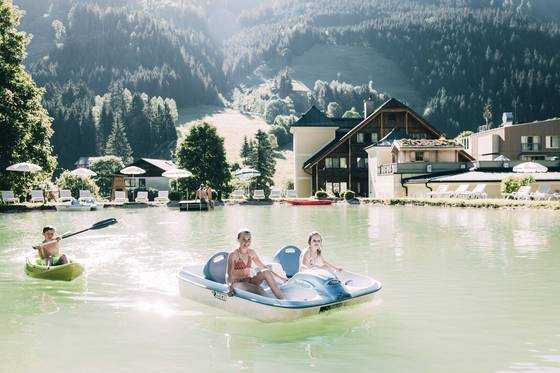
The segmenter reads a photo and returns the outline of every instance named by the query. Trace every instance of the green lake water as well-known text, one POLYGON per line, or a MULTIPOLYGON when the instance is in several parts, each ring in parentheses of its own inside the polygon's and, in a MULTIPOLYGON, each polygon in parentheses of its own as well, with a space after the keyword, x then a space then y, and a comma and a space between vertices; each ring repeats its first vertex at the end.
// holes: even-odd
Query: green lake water
POLYGON ((59 372, 71 367, 80 372, 361 372, 560 372, 560 222, 558 212, 549 211, 367 206, 334 206, 298 207, 277 205, 273 206, 235 206, 219 208, 209 213, 187 213, 165 208, 127 209, 106 209, 96 212, 38 212, 0 215, 0 372, 59 372), (182 264, 205 261, 213 252, 234 249, 236 232, 245 226, 253 232, 253 246, 261 256, 270 257, 282 245, 292 243, 302 247, 310 230, 323 232, 325 257, 343 268, 372 276, 384 285, 373 302, 290 322, 265 324, 226 313, 180 297, 175 275, 182 264), (23 270, 25 257, 33 252, 30 247, 39 241, 42 225, 54 224, 60 233, 76 230, 108 217, 117 217, 119 223, 106 229, 85 233, 63 241, 63 249, 86 266, 84 276, 70 283, 49 282, 27 278, 23 270))

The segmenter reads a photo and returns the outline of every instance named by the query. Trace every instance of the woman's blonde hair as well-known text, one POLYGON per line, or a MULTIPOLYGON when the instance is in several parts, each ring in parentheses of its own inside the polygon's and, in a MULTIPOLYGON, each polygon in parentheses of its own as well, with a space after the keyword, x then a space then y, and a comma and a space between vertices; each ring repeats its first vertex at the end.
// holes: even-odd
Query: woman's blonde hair
MULTIPOLYGON (((311 231, 313 232, 309 233, 307 243, 308 241, 308 248, 310 245, 312 237, 316 235, 320 237, 322 243, 322 237, 320 233, 316 231, 311 231)), ((317 250, 317 254, 320 255, 321 253, 321 248, 317 250)))

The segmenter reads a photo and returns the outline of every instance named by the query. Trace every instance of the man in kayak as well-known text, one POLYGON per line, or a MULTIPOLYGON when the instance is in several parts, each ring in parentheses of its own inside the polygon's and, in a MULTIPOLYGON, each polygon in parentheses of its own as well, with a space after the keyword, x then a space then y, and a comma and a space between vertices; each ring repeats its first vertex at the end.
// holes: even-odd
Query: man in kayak
POLYGON ((34 249, 37 249, 39 254, 40 258, 44 260, 45 266, 54 266, 66 264, 69 262, 65 254, 60 255, 59 248, 60 236, 55 237, 55 228, 48 225, 43 228, 43 236, 44 240, 40 245, 34 246, 34 249))

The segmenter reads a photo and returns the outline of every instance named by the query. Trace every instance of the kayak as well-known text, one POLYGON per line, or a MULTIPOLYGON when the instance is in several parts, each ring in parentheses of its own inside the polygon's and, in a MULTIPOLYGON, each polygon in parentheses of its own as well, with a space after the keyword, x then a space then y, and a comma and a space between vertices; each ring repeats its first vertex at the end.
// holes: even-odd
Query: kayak
POLYGON ((276 273, 284 273, 289 279, 286 283, 276 283, 286 298, 282 300, 277 299, 265 283, 262 284, 263 293, 259 294, 239 289, 234 289, 234 296, 227 296, 228 287, 225 283, 225 276, 228 253, 224 252, 218 253, 211 257, 205 265, 199 264, 188 265, 182 268, 178 275, 180 294, 185 297, 197 302, 219 308, 229 312, 235 313, 264 322, 270 322, 292 320, 345 306, 353 305, 370 301, 381 288, 381 283, 367 276, 361 275, 346 271, 340 271, 332 273, 320 268, 314 268, 303 271, 290 276, 291 268, 290 262, 295 262, 299 268, 299 260, 300 250, 292 250, 292 255, 283 255, 293 247, 285 247, 278 252, 270 266, 276 273))
POLYGON ((329 200, 315 200, 309 199, 311 200, 290 200, 286 201, 290 204, 295 205, 331 205, 333 201, 329 200))
POLYGON ((50 280, 71 281, 80 276, 84 270, 83 266, 76 262, 72 262, 61 265, 48 267, 43 264, 43 260, 39 258, 30 258, 26 258, 25 271, 27 275, 34 278, 50 280))

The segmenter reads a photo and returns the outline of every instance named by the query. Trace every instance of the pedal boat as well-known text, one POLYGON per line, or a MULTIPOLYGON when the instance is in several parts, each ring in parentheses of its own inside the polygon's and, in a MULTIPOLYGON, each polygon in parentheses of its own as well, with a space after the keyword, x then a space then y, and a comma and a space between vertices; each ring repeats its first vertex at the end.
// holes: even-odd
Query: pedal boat
POLYGON ((179 288, 182 296, 198 302, 265 322, 271 322, 297 319, 302 317, 316 314, 339 307, 362 303, 372 300, 375 293, 381 289, 381 283, 369 277, 345 271, 341 271, 334 274, 321 268, 315 268, 298 272, 300 249, 294 246, 288 246, 279 250, 269 267, 277 273, 284 273, 290 278, 286 283, 277 282, 286 299, 280 300, 275 297, 265 282, 261 285, 264 291, 264 296, 240 289, 234 289, 234 296, 227 296, 228 289, 225 280, 228 253, 222 252, 213 255, 205 265, 188 265, 182 268, 178 275, 179 288))

